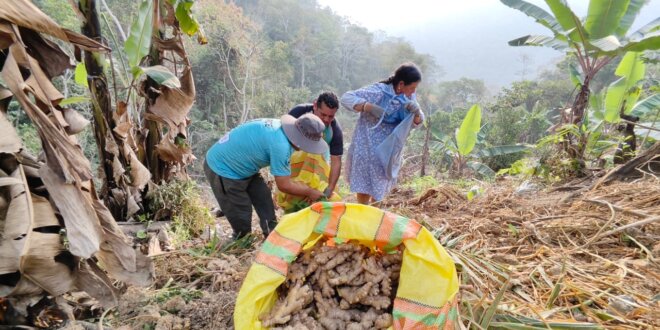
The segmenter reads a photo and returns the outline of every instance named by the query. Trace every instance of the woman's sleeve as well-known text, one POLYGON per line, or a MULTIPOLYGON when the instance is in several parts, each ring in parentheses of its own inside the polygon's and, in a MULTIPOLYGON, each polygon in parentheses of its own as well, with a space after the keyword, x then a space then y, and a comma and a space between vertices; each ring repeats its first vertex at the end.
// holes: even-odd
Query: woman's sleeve
POLYGON ((355 105, 367 102, 374 104, 378 104, 383 97, 383 92, 377 86, 377 84, 372 84, 372 85, 364 87, 354 91, 348 91, 343 94, 340 100, 341 105, 347 109, 351 111, 356 112, 354 109, 355 105))

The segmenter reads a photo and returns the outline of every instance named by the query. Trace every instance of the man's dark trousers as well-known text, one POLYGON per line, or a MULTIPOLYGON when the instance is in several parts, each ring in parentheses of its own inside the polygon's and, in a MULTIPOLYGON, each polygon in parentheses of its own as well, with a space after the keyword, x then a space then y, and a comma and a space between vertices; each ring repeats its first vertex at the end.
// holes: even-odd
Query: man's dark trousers
POLYGON ((271 192, 264 180, 259 173, 245 179, 230 179, 219 175, 211 170, 205 160, 204 167, 205 174, 209 182, 215 197, 231 226, 233 230, 233 238, 237 239, 251 233, 251 226, 252 208, 253 206, 260 220, 260 226, 264 235, 267 236, 274 228, 276 224, 276 220, 273 202, 271 192))

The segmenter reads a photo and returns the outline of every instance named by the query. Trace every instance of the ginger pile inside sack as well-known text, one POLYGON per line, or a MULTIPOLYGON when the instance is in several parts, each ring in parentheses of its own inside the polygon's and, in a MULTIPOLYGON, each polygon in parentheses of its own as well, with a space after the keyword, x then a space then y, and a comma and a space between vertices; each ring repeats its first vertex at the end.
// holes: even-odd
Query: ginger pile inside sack
POLYGON ((392 305, 396 292, 403 255, 399 249, 390 254, 377 253, 359 244, 351 242, 334 246, 319 242, 314 247, 303 252, 290 266, 286 281, 278 288, 279 299, 271 312, 260 317, 263 326, 275 329, 326 329, 331 330, 386 329, 392 325, 392 305))

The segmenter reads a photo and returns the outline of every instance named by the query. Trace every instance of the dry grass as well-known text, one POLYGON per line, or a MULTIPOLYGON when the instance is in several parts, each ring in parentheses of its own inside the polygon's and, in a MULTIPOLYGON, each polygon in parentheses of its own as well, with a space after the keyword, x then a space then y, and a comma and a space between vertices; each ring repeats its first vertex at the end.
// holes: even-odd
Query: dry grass
MULTIPOLYGON (((427 220, 429 227, 442 229, 436 231, 440 240, 450 244, 448 249, 461 269, 462 284, 463 314, 467 324, 483 321, 482 316, 494 300, 499 303, 491 327, 507 326, 508 322, 519 323, 525 316, 528 324, 536 323, 539 328, 553 327, 552 322, 589 322, 596 328, 660 328, 658 293, 660 289, 660 269, 657 257, 660 252, 660 223, 656 219, 660 213, 660 185, 655 179, 633 183, 617 183, 591 191, 578 189, 578 193, 540 192, 518 197, 510 185, 489 188, 483 196, 471 202, 443 193, 434 194, 425 200, 412 200, 405 204, 420 204, 424 214, 408 209, 409 214, 427 220), (642 226, 634 225, 629 229, 618 231, 613 229, 646 220, 652 221, 642 226), (632 303, 617 302, 623 296, 631 297, 632 303), (501 298, 496 300, 498 294, 506 285, 501 298), (519 316, 516 321, 503 315, 519 316)), ((446 191, 447 187, 435 190, 446 191)))

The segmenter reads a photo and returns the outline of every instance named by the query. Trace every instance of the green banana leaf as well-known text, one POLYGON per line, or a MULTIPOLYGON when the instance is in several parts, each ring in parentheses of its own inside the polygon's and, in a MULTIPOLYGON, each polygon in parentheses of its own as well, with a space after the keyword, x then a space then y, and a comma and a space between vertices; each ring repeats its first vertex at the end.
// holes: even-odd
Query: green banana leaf
POLYGON ((466 164, 468 168, 472 169, 474 171, 484 177, 486 177, 490 178, 495 176, 496 172, 486 165, 482 163, 474 161, 468 161, 466 164))
POLYGON ((583 84, 583 78, 581 74, 573 63, 569 63, 569 69, 571 80, 576 87, 581 87, 583 84))
POLYGON ((550 47, 560 51, 566 51, 572 49, 584 49, 591 57, 608 56, 616 56, 627 51, 642 51, 660 49, 660 18, 654 20, 626 38, 625 34, 630 28, 645 2, 644 0, 599 0, 590 1, 588 14, 584 22, 572 11, 566 0, 544 0, 550 9, 551 13, 523 0, 499 0, 504 4, 533 18, 540 24, 548 28, 553 32, 554 36, 528 35, 508 42, 510 46, 541 46, 550 47))
POLYGON ((630 2, 623 17, 620 20, 615 34, 620 37, 623 37, 629 30, 640 11, 642 6, 646 3, 646 0, 630 0, 630 2))
POLYGON ((660 49, 660 17, 655 19, 638 30, 632 34, 628 39, 630 41, 622 48, 626 51, 634 51, 655 50, 660 49))
POLYGON ((156 66, 144 67, 135 67, 136 72, 136 76, 143 74, 145 74, 151 78, 156 82, 161 85, 171 88, 180 88, 181 84, 179 80, 167 67, 160 65, 154 65, 156 66))
POLYGON ((501 0, 502 3, 514 9, 516 9, 533 18, 540 24, 550 29, 554 34, 560 34, 563 30, 562 26, 557 21, 553 16, 543 9, 533 4, 520 0, 501 0))
POLYGON ((73 96, 61 100, 58 105, 62 107, 67 105, 79 103, 84 103, 89 102, 92 100, 88 97, 84 96, 73 96))
POLYGON ((562 27, 563 31, 570 31, 569 38, 572 41, 578 43, 582 43, 583 40, 581 39, 579 31, 585 31, 580 20, 570 8, 565 0, 546 0, 546 2, 549 7, 554 15, 555 18, 559 23, 562 27))
POLYGON ((650 35, 643 39, 637 42, 633 42, 626 44, 623 48, 624 51, 630 51, 641 52, 647 50, 656 50, 660 49, 660 32, 656 32, 652 35, 650 35))
POLYGON ((88 75, 86 69, 85 64, 81 62, 76 65, 74 73, 74 79, 75 83, 79 85, 84 87, 88 87, 88 79, 87 81, 88 75))
POLYGON ((655 94, 635 104, 631 111, 634 116, 640 117, 654 110, 660 111, 660 94, 655 94))
POLYGON ((591 93, 589 97, 589 106, 592 112, 593 112, 592 117, 598 120, 604 120, 604 108, 605 96, 607 89, 598 93, 591 93))
POLYGON ((481 108, 478 104, 471 107, 467 113, 460 127, 456 133, 456 140, 459 153, 464 156, 468 155, 473 149, 477 141, 477 135, 481 127, 481 108))
POLYGON ((620 49, 622 45, 619 39, 615 35, 611 35, 600 39, 591 40, 591 44, 603 52, 607 53, 614 52, 620 49))
POLYGON ((192 7, 194 3, 194 0, 168 0, 172 5, 175 9, 175 16, 179 24, 180 29, 189 36, 198 35, 198 42, 205 45, 208 41, 201 26, 196 18, 192 15, 192 7))
POLYGON ((511 46, 529 46, 550 47, 554 49, 559 51, 563 51, 569 48, 568 43, 557 38, 552 37, 548 36, 536 35, 529 35, 509 41, 508 44, 511 46))
POLYGON ((619 23, 626 12, 630 2, 630 0, 600 0, 596 1, 590 1, 586 20, 584 26, 590 38, 595 39, 599 39, 611 36, 615 33, 619 25, 619 23))
POLYGON ((124 45, 129 64, 131 68, 138 66, 143 57, 149 53, 152 35, 153 17, 153 5, 154 1, 148 0, 143 0, 138 11, 138 15, 132 23, 129 36, 124 45))
POLYGON ((625 101, 625 106, 624 113, 629 113, 639 97, 641 90, 637 85, 640 80, 643 79, 645 72, 645 65, 641 59, 641 54, 636 52, 627 52, 614 73, 621 78, 610 85, 607 92, 605 102, 605 120, 609 122, 617 122, 619 119, 619 114, 625 101))
POLYGON ((660 16, 652 21, 643 26, 636 31, 630 35, 629 40, 632 41, 638 41, 643 39, 655 32, 657 32, 660 28, 660 16))

